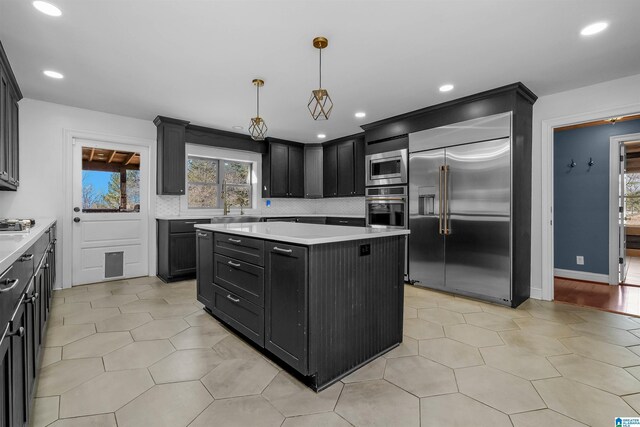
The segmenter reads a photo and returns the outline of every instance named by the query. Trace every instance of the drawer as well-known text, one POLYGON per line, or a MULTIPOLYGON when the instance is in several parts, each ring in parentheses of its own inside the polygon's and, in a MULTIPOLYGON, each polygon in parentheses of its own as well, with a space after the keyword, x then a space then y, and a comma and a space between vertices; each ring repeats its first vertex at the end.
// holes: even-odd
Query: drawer
POLYGON ((209 224, 212 222, 208 219, 198 219, 196 220, 172 220, 169 222, 170 226, 169 229, 170 233, 177 233, 194 232, 194 234, 196 230, 194 227, 195 224, 209 224))
POLYGON ((214 284, 214 291, 212 309, 212 313, 220 318, 235 329, 244 336, 264 348, 264 309, 256 305, 249 302, 243 298, 220 287, 214 284))
POLYGON ((230 258, 220 254, 214 254, 214 283, 243 298, 250 302, 264 308, 264 268, 238 260, 230 258))
POLYGON ((49 232, 45 232, 36 242, 30 249, 28 252, 30 254, 34 254, 34 259, 35 267, 37 267, 44 255, 49 245, 50 237, 49 239, 50 230, 49 232))
POLYGON ((4 330, 4 328, 9 321, 14 311, 16 306, 33 275, 34 261, 30 256, 24 256, 19 259, 8 269, 0 273, 0 329, 4 330), (17 278, 18 282, 14 282, 17 278))
POLYGON ((357 227, 366 227, 365 218, 356 218, 334 217, 326 217, 326 224, 329 225, 354 226, 357 227))
POLYGON ((298 223, 319 224, 326 224, 326 217, 298 217, 297 220, 298 223))
POLYGON ((240 260, 261 266, 264 266, 264 241, 262 240, 241 236, 222 233, 215 233, 214 242, 214 252, 218 253, 240 260))

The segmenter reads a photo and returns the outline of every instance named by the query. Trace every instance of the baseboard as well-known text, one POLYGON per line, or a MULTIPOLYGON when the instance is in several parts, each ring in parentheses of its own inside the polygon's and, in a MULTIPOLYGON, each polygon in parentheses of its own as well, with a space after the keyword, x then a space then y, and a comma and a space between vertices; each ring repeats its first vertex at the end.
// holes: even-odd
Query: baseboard
POLYGON ((540 300, 542 300, 542 289, 540 288, 530 288, 530 298, 540 300))
POLYGON ((554 271, 554 276, 559 277, 578 280, 586 281, 603 283, 608 284, 609 280, 609 275, 587 272, 570 270, 560 269, 555 268, 554 271))

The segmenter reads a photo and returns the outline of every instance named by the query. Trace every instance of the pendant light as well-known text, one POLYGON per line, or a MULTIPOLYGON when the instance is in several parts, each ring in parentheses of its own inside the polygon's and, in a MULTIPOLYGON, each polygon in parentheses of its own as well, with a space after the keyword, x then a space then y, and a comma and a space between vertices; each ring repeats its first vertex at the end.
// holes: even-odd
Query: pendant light
POLYGON ((312 94, 308 104, 308 108, 314 120, 328 120, 333 107, 333 103, 329 95, 327 90, 322 88, 322 50, 328 46, 328 40, 324 37, 317 37, 313 39, 313 46, 319 50, 319 89, 315 90, 312 90, 312 94))
POLYGON ((251 123, 248 129, 252 139, 257 141, 261 141, 265 139, 266 133, 268 129, 264 120, 259 114, 259 89, 264 85, 264 81, 260 79, 255 79, 251 82, 256 86, 257 94, 257 113, 255 118, 251 118, 251 123))

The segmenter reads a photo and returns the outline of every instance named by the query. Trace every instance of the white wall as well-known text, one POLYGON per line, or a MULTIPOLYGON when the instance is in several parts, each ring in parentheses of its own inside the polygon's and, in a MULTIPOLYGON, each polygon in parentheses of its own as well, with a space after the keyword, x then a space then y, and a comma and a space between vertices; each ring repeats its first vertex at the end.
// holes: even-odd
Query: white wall
MULTIPOLYGON (((20 114, 20 185, 17 192, 0 192, 0 217, 20 217, 25 218, 56 217, 58 221, 58 238, 60 242, 68 237, 63 234, 62 220, 65 209, 65 192, 72 190, 63 186, 64 169, 63 148, 64 130, 87 131, 119 136, 156 140, 156 129, 151 120, 147 121, 66 106, 25 98, 19 102, 20 114)), ((57 271, 62 272, 62 255, 58 262, 57 271)), ((155 177, 155 163, 150 170, 150 176, 155 177)), ((60 276, 57 283, 61 283, 60 276)))
POLYGON ((551 159, 552 151, 549 127, 582 122, 609 117, 640 112, 640 74, 539 98, 533 109, 532 198, 532 273, 531 280, 532 296, 545 298, 551 295, 542 292, 543 287, 548 290, 553 288, 551 276, 543 274, 545 263, 550 263, 545 271, 552 271, 553 264, 549 254, 543 251, 543 237, 552 238, 552 230, 548 221, 552 218, 549 210, 551 198, 551 159))

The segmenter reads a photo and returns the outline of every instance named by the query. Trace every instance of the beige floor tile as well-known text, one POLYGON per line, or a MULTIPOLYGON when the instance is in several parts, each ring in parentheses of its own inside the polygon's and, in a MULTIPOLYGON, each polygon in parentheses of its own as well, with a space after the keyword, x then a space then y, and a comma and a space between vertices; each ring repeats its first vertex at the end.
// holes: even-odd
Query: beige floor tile
POLYGON ((381 379, 383 378, 387 359, 380 357, 368 363, 350 374, 342 379, 342 383, 349 383, 381 379))
POLYGON ((136 341, 148 340, 167 339, 181 332, 190 326, 182 319, 178 318, 169 319, 154 320, 132 330, 131 329, 131 334, 136 341))
POLYGON ((466 313, 481 312, 482 310, 481 305, 474 301, 456 297, 452 299, 439 300, 437 305, 441 308, 461 313, 466 313))
POLYGON ((442 325, 453 325, 458 324, 465 323, 465 319, 461 313, 439 308, 430 308, 428 309, 420 309, 418 312, 418 317, 424 320, 434 323, 442 325))
POLYGON ((416 318, 418 317, 418 313, 417 309, 412 307, 406 306, 404 306, 403 314, 403 318, 405 319, 416 318))
POLYGON ((570 312, 556 304, 556 305, 545 307, 534 307, 527 310, 531 315, 532 317, 555 322, 565 324, 577 323, 584 322, 584 319, 571 312, 570 312))
POLYGON ((568 326, 564 324, 537 318, 520 318, 513 321, 526 333, 554 338, 562 338, 574 336, 578 336, 579 334, 568 326))
POLYGON ((615 417, 632 417, 637 416, 636 412, 620 398, 614 395, 586 385, 563 378, 548 379, 535 381, 532 383, 549 408, 553 410, 590 426, 611 426, 615 417))
POLYGON ((274 378, 278 374, 278 370, 262 359, 250 359, 248 360, 238 359, 224 361, 215 368, 201 380, 213 396, 217 399, 250 395, 255 394, 260 394, 274 378))
POLYGON ((137 294, 140 299, 143 300, 164 299, 166 297, 185 297, 180 291, 165 287, 161 287, 159 288, 151 288, 151 289, 137 294))
POLYGON ((191 326, 204 326, 214 324, 219 326, 219 322, 208 313, 202 309, 198 311, 185 317, 184 320, 191 326))
POLYGON ((351 427, 351 424, 349 423, 334 412, 319 413, 321 414, 306 415, 288 418, 285 421, 282 425, 282 427, 351 427))
POLYGON ((408 336, 404 336, 401 344, 392 350, 382 355, 386 358, 390 358, 410 356, 418 354, 418 341, 408 336))
POLYGON ((153 320, 149 313, 128 313, 126 314, 120 314, 98 322, 96 324, 96 328, 97 332, 108 332, 129 331, 145 324, 153 320))
POLYGON ((104 413, 114 412, 150 388, 154 385, 152 378, 146 369, 106 372, 61 395, 60 408, 60 416, 64 418, 104 413))
POLYGON ((640 356, 624 347, 611 344, 588 337, 581 336, 579 337, 564 338, 559 340, 569 349, 579 355, 621 367, 640 365, 640 356))
POLYGON ((152 289, 151 285, 133 285, 129 283, 127 285, 111 291, 113 295, 127 295, 136 294, 152 289))
POLYGON ((95 326, 92 324, 82 324, 80 325, 75 325, 49 326, 47 330, 46 337, 45 346, 50 347, 56 347, 63 346, 89 336, 95 334, 95 326))
POLYGON ((65 297, 73 295, 80 293, 87 292, 87 291, 86 287, 70 287, 72 288, 59 289, 55 290, 53 294, 54 297, 65 297))
POLYGON ((149 312, 154 319, 161 319, 179 317, 181 318, 189 315, 199 310, 195 305, 191 304, 166 304, 166 306, 159 307, 151 309, 149 312))
POLYGON ((148 300, 137 300, 120 306, 120 311, 123 313, 136 313, 145 312, 149 313, 151 310, 161 308, 169 305, 166 301, 162 299, 150 299, 148 300))
POLYGON ((108 291, 110 292, 115 290, 120 289, 128 284, 128 281, 124 280, 114 280, 116 281, 111 281, 96 283, 84 286, 88 292, 101 292, 108 291))
POLYGON ((59 361, 62 359, 62 347, 42 347, 42 358, 40 368, 43 368, 59 361))
POLYGON ((396 386, 384 380, 376 380, 349 384, 345 385, 334 411, 355 426, 366 426, 370 427, 381 426, 396 426, 411 427, 420 425, 420 416, 419 399, 396 386))
POLYGON ((476 347, 482 347, 500 345, 504 344, 498 333, 486 329, 471 325, 463 324, 458 325, 444 326, 445 333, 447 337, 466 344, 476 347))
POLYGON ((460 392, 481 402, 505 413, 509 414, 546 408, 544 403, 529 381, 490 367, 483 366, 457 369, 455 373, 460 392))
POLYGON ((585 322, 583 323, 570 324, 569 326, 583 336, 587 336, 592 338, 598 340, 621 346, 629 346, 640 345, 640 339, 628 331, 603 325, 603 324, 592 322, 585 322))
POLYGON ((444 337, 443 326, 420 319, 417 318, 413 319, 404 319, 403 334, 417 340, 444 337))
POLYGON ((63 359, 73 359, 93 357, 101 357, 134 341, 129 332, 107 332, 105 333, 97 333, 64 346, 62 355, 63 359))
POLYGON ((636 346, 632 346, 626 347, 626 348, 631 351, 635 354, 640 356, 640 345, 634 345, 636 346))
POLYGON ((189 427, 210 427, 215 424, 216 425, 228 427, 279 427, 285 418, 271 405, 261 396, 248 396, 221 400, 218 400, 211 404, 189 427))
POLYGON ((516 330, 519 329, 518 325, 511 319, 491 313, 483 312, 476 313, 468 313, 463 315, 466 323, 487 329, 494 331, 516 330))
POLYGON ((534 411, 511 415, 511 419, 513 423, 514 427, 539 427, 543 426, 564 427, 585 427, 585 425, 575 420, 548 409, 534 411))
POLYGON ((144 276, 146 277, 142 277, 130 279, 127 280, 129 284, 134 285, 158 284, 162 286, 166 285, 157 277, 155 276, 144 276))
MULTIPOLYGON (((133 400, 120 409, 116 411, 116 416, 118 427, 160 426, 185 427, 213 402, 213 398, 199 381, 156 385, 133 400)), ((219 420, 213 422, 217 424, 219 420)))
POLYGON ((261 354, 252 347, 238 338, 232 335, 230 335, 213 346, 213 349, 224 359, 250 359, 261 358, 261 354))
POLYGON ((91 310, 91 306, 89 302, 82 302, 80 303, 66 303, 57 305, 51 308, 52 315, 58 315, 67 316, 89 310, 91 310))
POLYGON ((404 303, 405 307, 411 307, 416 309, 429 308, 433 308, 437 307, 437 301, 434 299, 427 296, 416 295, 414 296, 405 296, 404 303))
POLYGON ((78 313, 72 314, 68 316, 64 316, 64 324, 67 325, 81 324, 94 323, 113 317, 120 314, 119 308, 97 308, 95 309, 89 310, 78 313))
POLYGON ((115 416, 112 412, 107 414, 102 414, 98 415, 74 418, 69 418, 57 421, 48 427, 117 427, 115 416))
POLYGON ((617 395, 622 395, 636 393, 640 393, 640 383, 637 379, 622 368, 617 367, 601 362, 575 355, 552 356, 548 359, 560 373, 566 378, 592 386, 617 395))
POLYGON ((623 400, 629 405, 637 412, 640 413, 640 394, 631 394, 633 395, 622 396, 623 400))
POLYGON ((273 380, 264 391, 261 395, 265 398, 285 416, 287 417, 333 411, 344 385, 339 381, 321 392, 316 393, 306 386, 283 371, 281 371, 273 380))
POLYGON ((65 303, 82 303, 89 302, 111 295, 110 291, 104 290, 106 291, 94 292, 79 292, 73 295, 65 297, 65 303))
POLYGON ((494 427, 511 427, 511 423, 508 416, 499 411, 470 398, 459 393, 429 397, 421 399, 421 418, 423 426, 455 426, 494 427))
POLYGON ((42 368, 39 373, 38 383, 36 393, 38 397, 59 395, 103 373, 104 372, 103 361, 99 358, 87 359, 63 360, 42 368))
POLYGON ((107 371, 131 369, 146 368, 161 360, 175 351, 175 349, 168 340, 154 340, 152 341, 142 341, 129 344, 108 354, 103 357, 105 368, 107 371))
POLYGON ((199 380, 216 367, 224 360, 213 349, 195 349, 191 350, 180 350, 175 352, 151 366, 149 370, 154 380, 157 384, 183 381, 199 380))
POLYGON ((488 347, 480 349, 483 359, 487 365, 528 380, 542 379, 561 376, 560 374, 549 362, 545 357, 533 354, 519 347, 507 346, 498 346, 494 347, 488 347))
POLYGON ((424 397, 442 394, 454 393, 458 391, 455 378, 452 369, 419 356, 413 356, 388 360, 386 369, 384 375, 384 379, 398 386, 404 390, 419 397, 424 397))
POLYGON ((639 324, 628 317, 620 314, 613 313, 597 310, 592 310, 588 312, 581 312, 576 315, 586 321, 601 324, 610 327, 627 330, 635 329, 639 329, 639 324))
POLYGON ((209 327, 191 327, 170 338, 171 343, 178 349, 210 348, 229 335, 225 330, 219 327, 214 329, 209 327))
POLYGON ((484 312, 495 314, 512 319, 516 318, 531 317, 530 313, 524 309, 518 307, 516 309, 500 305, 487 303, 482 305, 481 307, 484 312))
POLYGON ((431 360, 447 366, 451 368, 459 368, 472 366, 483 365, 484 363, 478 348, 447 338, 438 338, 440 339, 424 340, 420 341, 419 346, 419 354, 431 360))
POLYGON ((129 303, 138 300, 138 297, 134 294, 120 294, 118 295, 111 295, 96 299, 91 302, 92 308, 101 308, 118 307, 129 303))
POLYGON ((506 331, 500 332, 500 336, 504 342, 510 346, 518 347, 532 354, 543 356, 551 356, 572 353, 557 339, 532 334, 522 331, 506 331))
POLYGON ((47 321, 47 327, 50 328, 54 327, 63 326, 64 322, 64 317, 60 315, 56 315, 50 314, 47 321))
POLYGON ((59 415, 59 396, 51 396, 53 397, 34 398, 32 411, 30 415, 31 419, 30 427, 45 427, 58 419, 59 415))

